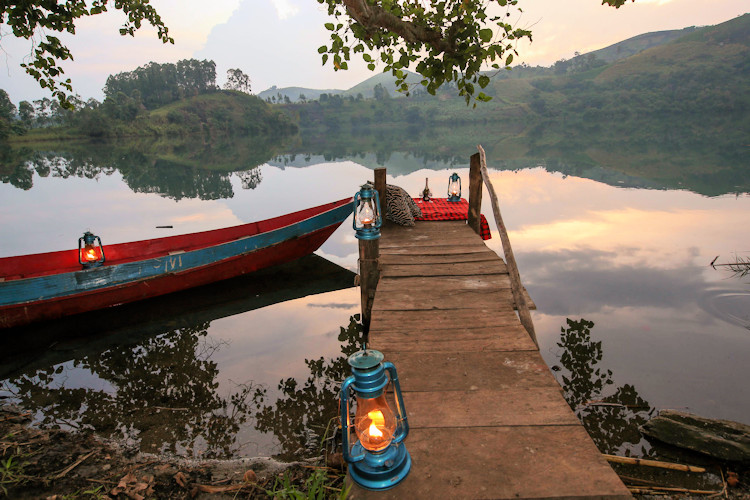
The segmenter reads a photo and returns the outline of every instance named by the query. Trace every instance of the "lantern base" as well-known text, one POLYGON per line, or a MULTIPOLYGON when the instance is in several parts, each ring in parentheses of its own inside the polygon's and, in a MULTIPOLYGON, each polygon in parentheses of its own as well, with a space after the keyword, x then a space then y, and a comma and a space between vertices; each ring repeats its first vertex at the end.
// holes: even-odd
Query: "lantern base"
POLYGON ((364 454, 363 460, 355 462, 349 464, 348 472, 354 481, 360 486, 369 490, 386 490, 395 486, 407 476, 411 467, 411 457, 403 443, 392 444, 381 452, 370 452, 364 449, 356 450, 357 447, 362 448, 361 443, 357 442, 353 447, 352 453, 356 455, 360 453, 364 454))
POLYGON ((457 202, 461 201, 461 197, 460 196, 456 196, 452 195, 447 198, 447 201, 452 202, 457 202))
POLYGON ((370 240, 379 239, 381 234, 379 229, 375 228, 370 228, 366 229, 357 229, 355 232, 355 238, 362 240, 370 240))

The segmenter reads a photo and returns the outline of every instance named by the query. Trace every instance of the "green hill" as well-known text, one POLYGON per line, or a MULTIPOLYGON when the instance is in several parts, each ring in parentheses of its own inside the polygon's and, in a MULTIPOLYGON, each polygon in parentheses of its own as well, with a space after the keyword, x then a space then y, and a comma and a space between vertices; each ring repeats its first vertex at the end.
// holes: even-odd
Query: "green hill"
POLYGON ((679 30, 671 30, 647 33, 639 35, 598 50, 593 51, 587 54, 592 54, 598 59, 602 60, 609 63, 623 59, 639 53, 650 48, 667 43, 691 33, 699 29, 693 26, 679 30))
POLYGON ((275 99, 275 102, 283 103, 286 97, 292 102, 299 102, 303 100, 315 100, 319 99, 320 95, 324 93, 330 95, 340 94, 344 91, 336 89, 315 89, 300 87, 291 87, 279 88, 274 86, 257 94, 259 98, 265 101, 268 99, 275 99), (302 100, 301 96, 305 97, 302 100))

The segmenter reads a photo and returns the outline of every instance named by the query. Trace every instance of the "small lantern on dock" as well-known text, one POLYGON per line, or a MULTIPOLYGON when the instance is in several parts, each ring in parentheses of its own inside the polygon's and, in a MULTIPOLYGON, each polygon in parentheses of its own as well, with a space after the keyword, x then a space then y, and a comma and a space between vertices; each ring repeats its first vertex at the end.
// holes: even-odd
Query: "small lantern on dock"
POLYGON ((378 192, 369 184, 364 184, 354 197, 354 214, 353 227, 356 232, 356 238, 364 240, 370 240, 380 238, 380 228, 382 224, 382 218, 380 212, 380 202, 378 192))
POLYGON ((79 262, 83 267, 85 269, 99 266, 104 263, 105 259, 104 253, 100 238, 89 231, 86 231, 83 236, 79 238, 78 242, 79 254, 79 262))
POLYGON ((457 173, 454 172, 449 178, 448 191, 448 201, 455 202, 460 201, 461 197, 461 180, 457 173))
POLYGON ((349 474, 356 483, 369 490, 384 490, 393 487, 408 475, 411 465, 411 458, 403 442, 409 431, 404 404, 395 366, 389 362, 383 363, 383 354, 377 350, 366 349, 351 355, 348 360, 353 375, 347 378, 342 385, 340 398, 341 418, 343 438, 343 455, 349 466, 349 474), (397 413, 393 412, 386 399, 386 390, 388 385, 392 385, 397 413), (350 404, 350 389, 356 394, 356 409, 352 424, 350 404), (356 434, 356 441, 350 446, 352 425, 356 434))

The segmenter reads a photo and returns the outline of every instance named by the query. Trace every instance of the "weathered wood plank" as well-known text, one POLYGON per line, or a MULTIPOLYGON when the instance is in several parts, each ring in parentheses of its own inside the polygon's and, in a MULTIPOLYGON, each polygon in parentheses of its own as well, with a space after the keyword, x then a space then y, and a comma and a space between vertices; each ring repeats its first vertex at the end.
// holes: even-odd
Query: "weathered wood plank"
MULTIPOLYGON (((514 387, 521 387, 528 390, 544 387, 559 389, 559 385, 537 351, 504 352, 500 351, 484 351, 478 352, 434 353, 388 352, 387 359, 397 365, 400 383, 404 391, 452 391, 491 387, 502 389, 514 387)), ((562 405, 567 404, 561 399, 562 405)))
POLYGON ((486 252, 478 252, 461 254, 441 255, 417 255, 381 253, 380 262, 381 267, 393 265, 416 265, 435 264, 439 265, 446 264, 475 263, 481 267, 482 263, 490 262, 503 261, 492 251, 486 252))
POLYGON ((489 350, 504 351, 536 350, 536 346, 516 319, 516 324, 505 325, 503 327, 472 329, 467 328, 454 331, 449 330, 417 331, 400 330, 371 332, 371 347, 384 352, 447 352, 470 351, 485 351, 489 350))
POLYGON ((380 339, 371 345, 372 348, 385 352, 434 352, 448 353, 462 351, 466 352, 473 351, 479 352, 488 351, 517 351, 524 350, 537 351, 536 346, 524 330, 525 338, 519 338, 511 343, 506 340, 497 338, 479 339, 453 339, 442 341, 430 341, 422 339, 416 339, 408 344, 391 339, 380 339))
POLYGON ((467 237, 455 238, 433 237, 426 235, 416 233, 409 237, 402 236, 398 238, 391 238, 384 241, 383 249, 396 248, 400 248, 410 244, 417 252, 422 247, 444 246, 449 245, 470 248, 481 248, 488 249, 483 240, 473 233, 467 237))
POLYGON ((397 292, 392 290, 387 297, 377 298, 379 311, 415 310, 432 310, 466 308, 471 309, 491 309, 494 304, 504 303, 512 306, 510 289, 505 290, 477 289, 472 290, 458 289, 443 289, 438 296, 427 293, 415 293, 411 294, 405 290, 397 292))
POLYGON ((379 298, 376 292, 376 299, 373 307, 371 333, 388 331, 394 329, 408 329, 412 331, 430 330, 438 327, 447 329, 454 328, 464 328, 469 324, 477 328, 499 326, 506 326, 518 321, 509 304, 494 304, 490 307, 485 308, 467 309, 411 310, 403 310, 387 311, 379 309, 379 298))
POLYGON ((388 265, 388 276, 391 277, 448 276, 476 276, 496 274, 507 274, 507 270, 505 264, 497 258, 495 260, 478 263, 477 262, 455 263, 436 265, 434 263, 402 265, 388 265))
POLYGON ((510 288, 510 280, 507 275, 497 274, 483 276, 479 275, 465 276, 450 276, 446 277, 420 276, 405 278, 386 276, 382 277, 378 284, 378 290, 382 290, 385 294, 404 290, 408 290, 417 292, 424 291, 437 294, 444 291, 457 290, 504 290, 510 288))
POLYGON ((402 245, 398 246, 381 248, 381 255, 451 255, 473 253, 482 253, 493 252, 483 244, 467 246, 465 245, 448 245, 441 243, 440 245, 430 246, 432 245, 421 246, 416 249, 406 247, 402 245))
POLYGON ((632 498, 628 491, 599 453, 580 425, 560 426, 513 426, 457 428, 415 428, 406 439, 406 446, 412 458, 412 471, 396 488, 381 492, 369 492, 354 485, 350 495, 351 499, 495 499, 540 498, 623 499, 632 498))
POLYGON ((540 388, 533 392, 523 389, 489 390, 483 387, 475 390, 464 391, 416 392, 404 392, 404 404, 407 409, 410 429, 429 428, 510 426, 535 425, 576 425, 580 422, 568 408, 559 404, 559 388, 540 388))

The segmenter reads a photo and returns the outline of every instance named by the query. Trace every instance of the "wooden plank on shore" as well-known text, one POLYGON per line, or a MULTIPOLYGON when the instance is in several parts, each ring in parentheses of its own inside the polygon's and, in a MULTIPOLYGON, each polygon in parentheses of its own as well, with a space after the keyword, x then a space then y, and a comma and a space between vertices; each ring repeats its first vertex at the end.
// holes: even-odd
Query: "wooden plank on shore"
POLYGON ((374 492, 366 491, 355 485, 350 492, 350 499, 400 500, 405 499, 481 499, 556 498, 605 499, 616 500, 633 498, 600 454, 580 425, 558 426, 518 426, 434 428, 419 428, 411 431, 405 443, 412 458, 412 471, 397 487, 386 491, 374 492))
POLYGON ((538 425, 577 425, 579 421, 569 408, 559 405, 559 388, 539 388, 532 393, 525 389, 492 390, 484 387, 463 391, 419 392, 412 391, 403 393, 410 429, 428 428, 475 427, 538 425))

